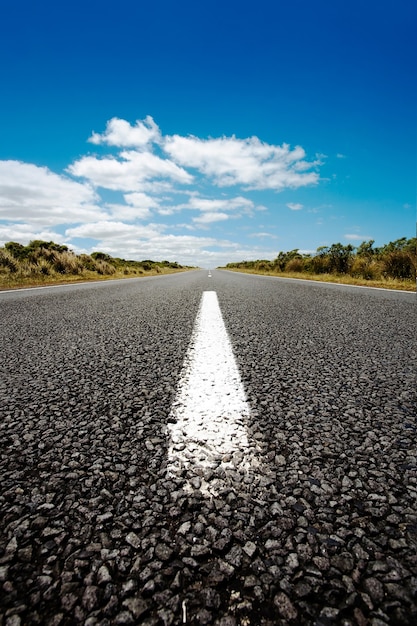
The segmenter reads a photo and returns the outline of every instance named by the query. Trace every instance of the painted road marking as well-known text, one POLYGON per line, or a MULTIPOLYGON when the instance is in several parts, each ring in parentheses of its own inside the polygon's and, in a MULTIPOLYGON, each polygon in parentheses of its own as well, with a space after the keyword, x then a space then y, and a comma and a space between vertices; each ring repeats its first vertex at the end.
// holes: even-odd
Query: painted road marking
MULTIPOLYGON (((202 480, 201 490, 208 486, 204 479, 206 470, 230 470, 248 471, 256 466, 257 461, 254 457, 255 444, 249 441, 246 424, 250 414, 250 410, 230 341, 224 323, 215 291, 207 291, 203 293, 188 351, 185 358, 175 401, 171 410, 168 426, 168 431, 171 439, 168 451, 168 474, 177 475, 186 470, 188 483, 194 487, 199 484, 199 476, 202 480)), ((213 495, 213 490, 207 489, 213 495)))

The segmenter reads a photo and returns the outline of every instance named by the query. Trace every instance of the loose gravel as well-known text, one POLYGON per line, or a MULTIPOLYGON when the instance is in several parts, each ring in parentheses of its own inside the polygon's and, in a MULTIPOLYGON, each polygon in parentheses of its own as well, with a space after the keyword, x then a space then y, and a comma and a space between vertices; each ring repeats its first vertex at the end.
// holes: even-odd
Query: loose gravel
POLYGON ((0 626, 33 625, 214 624, 219 626, 291 624, 402 625, 417 623, 417 587, 416 304, 414 296, 215 272, 209 281, 205 271, 179 275, 15 294, 0 294, 2 336, 0 400, 0 626), (252 411, 245 425, 259 460, 246 472, 237 453, 192 477, 167 472, 168 419, 203 290, 216 290, 252 411), (201 488, 204 480, 214 495, 201 488))

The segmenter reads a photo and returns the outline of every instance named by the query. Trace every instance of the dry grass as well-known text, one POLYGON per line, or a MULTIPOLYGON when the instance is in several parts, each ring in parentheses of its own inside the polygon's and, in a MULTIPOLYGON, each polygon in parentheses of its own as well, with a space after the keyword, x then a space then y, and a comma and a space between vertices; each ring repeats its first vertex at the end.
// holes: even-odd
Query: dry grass
POLYGON ((112 275, 99 274, 96 272, 85 270, 82 272, 74 275, 68 274, 64 275, 60 273, 43 273, 39 272, 36 276, 31 273, 25 276, 23 272, 18 275, 7 272, 0 272, 0 291, 4 290, 43 286, 49 286, 88 282, 110 280, 136 278, 151 276, 162 275, 187 271, 192 268, 181 268, 176 269, 168 268, 158 268, 159 271, 154 269, 142 272, 136 271, 115 271, 112 275))
POLYGON ((402 280, 389 278, 371 279, 358 278, 347 275, 325 274, 313 274, 299 271, 295 272, 275 272, 270 270, 234 268, 226 268, 230 271, 259 275, 271 276, 285 278, 301 279, 314 281, 371 287, 375 287, 396 290, 416 292, 416 285, 415 281, 406 279, 402 280))

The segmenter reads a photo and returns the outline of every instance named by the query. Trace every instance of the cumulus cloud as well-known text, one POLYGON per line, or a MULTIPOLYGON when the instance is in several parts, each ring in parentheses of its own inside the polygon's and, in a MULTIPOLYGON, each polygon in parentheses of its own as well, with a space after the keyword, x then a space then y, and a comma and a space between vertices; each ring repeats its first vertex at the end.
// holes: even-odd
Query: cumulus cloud
POLYGON ((209 178, 216 185, 222 187, 241 185, 246 189, 271 189, 277 191, 287 188, 297 188, 318 183, 319 177, 317 170, 320 160, 308 161, 304 149, 299 146, 292 148, 286 143, 279 146, 266 143, 255 137, 239 139, 234 136, 204 139, 193 136, 163 136, 152 117, 148 116, 143 121, 138 120, 134 126, 125 120, 117 118, 110 119, 103 134, 93 133, 89 141, 97 145, 104 144, 120 148, 132 148, 136 150, 123 152, 117 157, 99 159, 93 156, 83 158, 72 165, 69 170, 73 175, 87 178, 95 185, 113 189, 140 190, 140 184, 152 178, 167 178, 178 183, 190 184, 194 178, 185 168, 190 168, 209 178), (168 157, 162 158, 153 153, 156 146, 168 157))
POLYGON ((4 246, 5 243, 11 241, 16 241, 26 246, 31 240, 53 241, 60 244, 67 243, 66 239, 63 235, 56 231, 49 229, 40 228, 38 229, 29 224, 16 224, 11 223, 7 224, 0 224, 0 246, 4 246))
POLYGON ((227 211, 240 211, 249 214, 256 208, 254 202, 241 196, 227 199, 221 198, 207 198, 194 194, 187 203, 180 204, 173 207, 174 210, 198 210, 202 212, 227 211))
POLYGON ((86 223, 76 227, 67 229, 65 234, 69 237, 88 238, 99 240, 122 241, 133 244, 140 239, 144 239, 152 238, 159 235, 162 227, 157 227, 151 224, 145 225, 133 225, 118 221, 101 221, 93 223, 86 223))
POLYGON ((197 224, 205 225, 210 224, 216 222, 228 220, 230 216, 226 213, 216 211, 214 212, 206 212, 202 214, 198 217, 193 218, 193 222, 197 224))
POLYGON ((137 191, 142 192, 148 188, 144 184, 155 180, 164 179, 181 184, 190 184, 193 180, 192 175, 168 159, 163 159, 150 152, 139 152, 131 150, 121 152, 118 158, 114 157, 99 158, 95 156, 89 156, 83 157, 69 166, 68 172, 77 177, 86 178, 93 186, 114 190, 130 192, 137 191))
POLYGON ((64 176, 58 175, 47 168, 17 161, 0 161, 0 219, 17 222, 47 226, 58 224, 73 223, 105 217, 105 213, 96 203, 99 199, 91 186, 74 181, 64 176))
POLYGON ((287 205, 286 206, 293 211, 297 211, 302 209, 303 207, 303 205, 299 203, 287 203, 287 205))
MULTIPOLYGON (((182 263, 208 265, 243 259, 272 257, 276 252, 260 247, 243 247, 238 243, 207 236, 192 236, 187 231, 209 230, 211 226, 233 219, 253 218, 257 212, 267 210, 259 201, 258 191, 274 192, 317 184, 319 180, 318 167, 321 161, 308 159, 303 148, 268 144, 255 137, 239 139, 234 136, 204 139, 193 136, 164 136, 151 116, 133 123, 116 117, 109 120, 103 133, 92 132, 89 143, 101 147, 100 154, 86 154, 69 165, 64 174, 55 173, 46 167, 15 161, 0 161, 0 235, 5 240, 16 240, 24 243, 32 239, 51 239, 71 246, 71 239, 85 239, 85 249, 99 249, 115 256, 177 260, 182 263), (172 216, 180 213, 185 224, 173 224, 172 216), (218 189, 228 187, 238 187, 227 192, 218 189)), ((290 210, 300 210, 302 205, 288 202, 290 210)), ((259 241, 271 235, 259 231, 259 241)))
POLYGON ((124 204, 111 203, 107 203, 105 208, 109 211, 111 219, 121 220, 131 222, 138 220, 146 220, 152 218, 152 213, 148 208, 144 207, 138 207, 130 205, 124 204))
POLYGON ((196 169, 213 180, 215 184, 221 187, 242 185, 247 189, 272 189, 279 192, 285 188, 297 188, 302 186, 316 184, 319 179, 318 173, 310 170, 316 166, 319 162, 307 162, 305 151, 299 145, 292 149, 287 143, 280 146, 272 145, 262 142, 256 137, 241 140, 233 136, 214 139, 202 139, 192 136, 186 137, 175 135, 165 138, 163 145, 166 152, 179 165, 196 169))
POLYGON ((107 122, 106 131, 101 134, 93 132, 92 136, 89 138, 89 142, 97 145, 102 144, 106 144, 110 146, 125 147, 132 147, 141 149, 152 143, 159 143, 161 136, 159 128, 155 123, 151 116, 147 116, 143 121, 137 120, 135 126, 130 125, 128 121, 118 118, 113 118, 107 122))
POLYGON ((106 208, 111 211, 111 216, 114 218, 130 221, 151 219, 153 210, 159 209, 159 203, 153 198, 147 194, 136 192, 132 192, 123 195, 126 204, 106 204, 106 208))

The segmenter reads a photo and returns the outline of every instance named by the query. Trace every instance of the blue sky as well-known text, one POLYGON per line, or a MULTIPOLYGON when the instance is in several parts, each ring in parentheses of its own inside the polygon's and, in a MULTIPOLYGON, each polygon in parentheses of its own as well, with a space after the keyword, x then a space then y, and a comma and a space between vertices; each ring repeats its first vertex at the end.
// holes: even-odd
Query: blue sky
POLYGON ((378 246, 401 237, 415 237, 416 215, 416 44, 417 10, 415 0, 348 2, 299 0, 217 1, 203 2, 155 0, 150 4, 136 0, 66 2, 7 0, 2 5, 0 31, 0 243, 40 238, 65 243, 77 251, 101 250, 123 258, 172 260, 208 268, 243 259, 274 258, 280 250, 314 251, 317 247, 339 242, 357 245, 372 238, 378 246))

